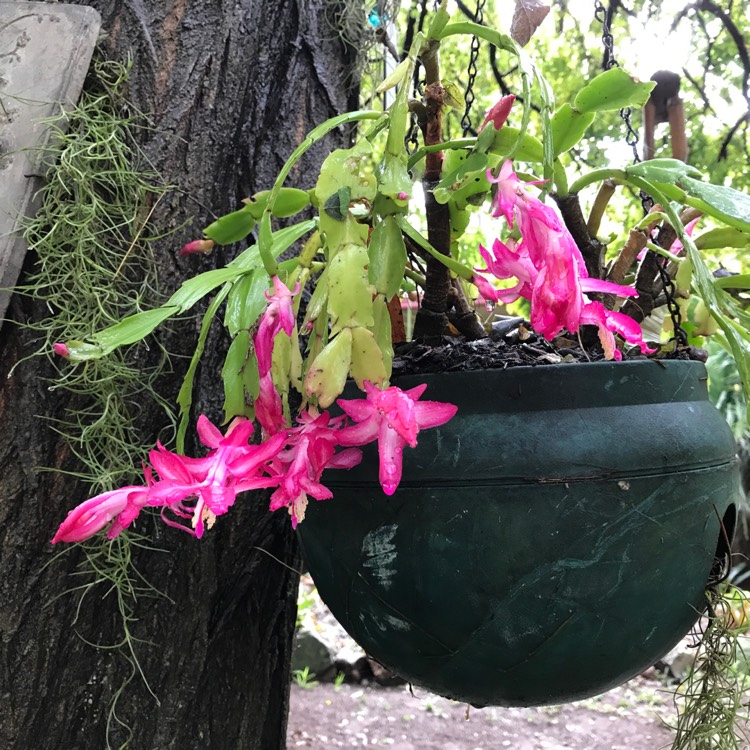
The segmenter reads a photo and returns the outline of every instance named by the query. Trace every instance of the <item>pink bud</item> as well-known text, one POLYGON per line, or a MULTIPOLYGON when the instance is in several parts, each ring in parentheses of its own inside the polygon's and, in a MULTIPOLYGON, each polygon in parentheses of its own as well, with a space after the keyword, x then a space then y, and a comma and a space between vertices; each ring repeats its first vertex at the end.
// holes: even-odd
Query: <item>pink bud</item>
POLYGON ((63 357, 69 357, 70 353, 69 349, 66 344, 61 342, 58 342, 53 345, 53 349, 56 354, 63 357))
POLYGON ((399 200, 408 200, 409 198, 409 194, 403 191, 399 192, 397 196, 399 200))
POLYGON ((215 245, 215 241, 208 239, 210 240, 196 240, 187 244, 181 249, 180 254, 181 256, 191 254, 199 253, 210 254, 215 245))
POLYGON ((490 108, 480 129, 480 132, 490 121, 496 130, 500 130, 509 116, 515 97, 514 95, 503 96, 495 105, 490 108))

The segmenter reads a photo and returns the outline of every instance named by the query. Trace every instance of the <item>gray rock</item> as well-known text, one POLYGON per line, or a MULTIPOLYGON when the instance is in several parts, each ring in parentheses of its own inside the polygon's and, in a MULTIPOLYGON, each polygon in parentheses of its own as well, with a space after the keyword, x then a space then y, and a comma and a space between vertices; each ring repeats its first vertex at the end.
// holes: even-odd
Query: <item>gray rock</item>
POLYGON ((292 671, 303 670, 307 668, 309 672, 319 677, 331 670, 334 662, 334 656, 330 648, 317 634, 302 625, 297 630, 295 634, 292 657, 292 671))
POLYGON ((8 288, 16 284, 26 250, 20 231, 20 219, 35 212, 34 197, 40 185, 39 174, 44 169, 40 156, 50 137, 50 130, 41 120, 59 114, 78 99, 95 45, 101 22, 99 13, 91 7, 45 2, 12 2, 0 0, 0 187, 0 326, 10 298, 8 288))

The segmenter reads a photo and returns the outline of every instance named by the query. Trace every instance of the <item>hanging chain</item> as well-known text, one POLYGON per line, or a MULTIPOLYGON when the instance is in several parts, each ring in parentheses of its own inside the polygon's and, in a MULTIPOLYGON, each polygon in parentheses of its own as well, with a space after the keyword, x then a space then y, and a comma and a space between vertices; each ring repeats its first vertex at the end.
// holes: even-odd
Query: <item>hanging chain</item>
MULTIPOLYGON (((676 288, 673 280, 667 270, 668 259, 659 259, 657 265, 659 276, 663 286, 668 310, 673 325, 674 337, 678 345, 687 345, 687 335, 682 326, 682 318, 679 306, 675 298, 676 288)), ((595 17, 602 27, 602 42, 604 51, 603 66, 606 71, 614 67, 620 67, 614 56, 613 36, 610 29, 607 17, 607 12, 601 0, 595 0, 595 17)), ((628 107, 620 110, 620 116, 626 126, 626 132, 625 141, 631 148, 633 152, 633 164, 642 162, 637 147, 639 139, 637 131, 633 128, 631 120, 632 109, 628 107)), ((638 192, 645 215, 654 207, 654 200, 642 190, 638 192)))
MULTIPOLYGON (((471 129, 470 111, 476 98, 474 92, 474 85, 478 71, 477 68, 477 62, 480 49, 480 39, 473 35, 471 43, 470 55, 468 67, 468 79, 465 94, 465 110, 461 122, 463 136, 466 137, 471 129)), ((476 23, 481 25, 483 22, 485 0, 477 0, 477 7, 474 19, 476 23)))
POLYGON ((679 346, 685 346, 688 342, 687 333, 682 327, 682 318, 680 308, 675 298, 676 288, 673 280, 667 269, 668 260, 660 258, 657 266, 660 279, 663 285, 668 310, 673 326, 673 337, 679 346))
MULTIPOLYGON (((413 154, 419 147, 419 142, 418 138, 420 130, 416 114, 412 113, 410 117, 410 125, 409 130, 405 139, 405 147, 408 154, 413 154)), ((416 99, 423 94, 424 82, 420 77, 421 73, 419 60, 415 66, 413 80, 412 84, 413 88, 413 98, 416 99)), ((427 13, 427 0, 421 0, 417 25, 418 31, 422 31, 425 21, 427 13)), ((417 0, 413 0, 412 7, 412 13, 417 13, 417 0)))
MULTIPOLYGON (((602 40, 604 51, 603 66, 606 71, 614 67, 620 67, 614 55, 613 43, 613 36, 610 29, 607 17, 607 12, 601 0, 595 0, 595 17, 602 27, 602 40)), ((637 147, 639 139, 637 131, 633 128, 631 119, 632 109, 628 107, 620 109, 620 116, 626 126, 625 142, 631 147, 633 154, 633 164, 642 162, 637 147)), ((645 214, 655 205, 651 197, 641 191, 640 196, 645 214)))

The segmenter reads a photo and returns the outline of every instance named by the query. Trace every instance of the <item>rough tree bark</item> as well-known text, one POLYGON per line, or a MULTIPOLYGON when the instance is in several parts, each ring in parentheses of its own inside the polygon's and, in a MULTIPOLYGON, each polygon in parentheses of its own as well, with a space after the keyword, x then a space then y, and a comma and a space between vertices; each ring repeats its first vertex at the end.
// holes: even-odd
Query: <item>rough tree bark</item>
MULTIPOLYGON (((153 119, 154 131, 141 131, 143 149, 166 180, 180 187, 157 205, 153 222, 167 230, 190 218, 189 227, 160 244, 158 260, 163 291, 169 294, 184 275, 224 261, 227 255, 202 262, 176 258, 175 250, 212 220, 201 205, 221 212, 235 209, 242 197, 269 186, 279 166, 311 126, 354 105, 352 49, 345 47, 329 23, 341 0, 92 0, 103 17, 102 56, 112 59, 133 58, 128 99, 153 119)), ((167 554, 137 549, 136 566, 168 596, 139 602, 134 635, 151 641, 138 646, 139 661, 159 701, 158 705, 136 676, 118 703, 118 716, 133 726, 130 748, 137 750, 184 748, 273 750, 285 746, 291 638, 295 617, 297 576, 257 547, 295 568, 298 550, 285 513, 268 514, 265 498, 246 497, 199 542, 177 531, 155 527, 156 542, 167 554)), ((112 600, 90 595, 76 614, 76 595, 57 596, 78 583, 71 575, 83 557, 78 549, 50 563, 56 551, 48 542, 67 510, 87 497, 86 488, 66 475, 38 471, 39 467, 76 465, 43 416, 62 417, 68 402, 62 393, 48 391, 44 379, 51 374, 42 358, 22 362, 8 379, 9 369, 33 349, 28 331, 6 322, 0 342, 0 631, 0 747, 6 750, 104 750, 107 706, 131 669, 122 657, 83 642, 110 644, 119 639, 119 620, 112 600)), ((220 421, 221 391, 218 375, 226 342, 218 334, 209 343, 197 386, 196 412, 220 421)), ((290 183, 309 188, 324 152, 319 147, 293 174, 290 183)), ((196 324, 186 324, 168 343, 172 349, 190 355, 197 335, 196 324)), ((14 297, 10 318, 23 322, 42 314, 29 299, 14 297)), ((166 397, 174 397, 183 365, 177 360, 175 377, 162 384, 166 397)), ((346 133, 335 133, 326 145, 344 145, 346 133)), ((117 748, 125 735, 115 731, 112 746, 117 748)))

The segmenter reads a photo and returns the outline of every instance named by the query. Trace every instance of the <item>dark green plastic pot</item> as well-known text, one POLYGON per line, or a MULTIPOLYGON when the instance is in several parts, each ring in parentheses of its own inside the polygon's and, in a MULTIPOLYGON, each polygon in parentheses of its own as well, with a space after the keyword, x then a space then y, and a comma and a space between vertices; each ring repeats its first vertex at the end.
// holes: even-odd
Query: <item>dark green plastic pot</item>
POLYGON ((578 700, 606 690, 634 676, 666 653, 690 628, 704 607, 703 593, 718 549, 725 547, 719 521, 732 533, 739 482, 733 437, 722 417, 707 400, 705 367, 699 362, 634 361, 453 373, 400 379, 396 384, 404 388, 427 381, 425 400, 449 401, 460 406, 456 417, 443 427, 421 432, 417 449, 404 451, 404 478, 395 495, 387 498, 378 486, 376 445, 367 446, 362 465, 350 471, 329 471, 323 479, 335 494, 332 500, 311 503, 298 532, 309 568, 325 603, 354 639, 373 657, 409 681, 445 696, 477 705, 538 705, 578 700))

